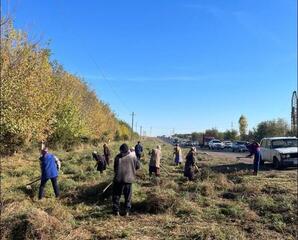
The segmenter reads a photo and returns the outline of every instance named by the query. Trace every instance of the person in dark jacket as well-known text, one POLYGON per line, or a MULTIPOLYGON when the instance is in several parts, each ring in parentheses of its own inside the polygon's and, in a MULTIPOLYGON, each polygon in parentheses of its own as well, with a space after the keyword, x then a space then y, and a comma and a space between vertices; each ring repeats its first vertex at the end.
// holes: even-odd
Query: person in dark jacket
POLYGON ((186 160, 184 170, 184 176, 188 178, 189 182, 190 181, 194 180, 194 172, 193 168, 195 164, 196 158, 196 148, 194 147, 192 147, 186 157, 186 160))
POLYGON ((141 145, 140 141, 138 141, 136 146, 135 147, 135 153, 138 159, 139 160, 140 160, 142 155, 143 149, 142 145, 141 145))
POLYGON ((105 142, 103 145, 103 149, 104 155, 106 162, 106 163, 108 166, 110 162, 109 159, 110 161, 110 157, 111 155, 110 150, 107 144, 105 142))
POLYGON ((100 171, 100 173, 103 173, 104 170, 106 170, 106 161, 104 156, 100 155, 95 151, 92 154, 92 155, 94 159, 94 161, 95 159, 97 163, 96 168, 97 166, 97 171, 100 171))
POLYGON ((114 165, 114 169, 113 192, 112 200, 113 204, 113 211, 115 215, 119 215, 120 207, 120 199, 123 192, 125 200, 125 210, 126 216, 128 216, 131 208, 132 184, 134 181, 136 173, 136 170, 140 168, 140 163, 135 154, 131 153, 127 144, 122 144, 120 147, 120 152, 115 158, 114 165))
POLYGON ((254 175, 257 175, 259 170, 259 167, 261 159, 260 144, 258 142, 254 141, 253 140, 252 144, 248 145, 247 147, 250 153, 247 157, 252 157, 250 156, 254 155, 253 170, 254 168, 254 175))
POLYGON ((60 170, 61 164, 58 158, 54 155, 50 153, 48 153, 48 149, 45 147, 41 150, 41 157, 39 158, 40 162, 41 174, 41 181, 39 189, 39 199, 42 199, 44 196, 44 189, 46 184, 49 179, 51 180, 54 191, 56 198, 58 198, 60 194, 60 193, 57 181, 58 175, 58 171, 60 170))

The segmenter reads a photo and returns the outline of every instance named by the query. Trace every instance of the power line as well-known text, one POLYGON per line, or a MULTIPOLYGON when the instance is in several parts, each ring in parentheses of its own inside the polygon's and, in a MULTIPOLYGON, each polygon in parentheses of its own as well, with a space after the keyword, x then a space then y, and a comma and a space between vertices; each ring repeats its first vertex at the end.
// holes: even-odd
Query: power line
POLYGON ((96 66, 98 70, 101 75, 103 80, 105 80, 107 84, 112 91, 113 93, 119 101, 128 112, 130 112, 129 108, 128 107, 120 96, 112 86, 112 85, 106 76, 103 71, 93 57, 89 54, 88 54, 90 58, 96 66))

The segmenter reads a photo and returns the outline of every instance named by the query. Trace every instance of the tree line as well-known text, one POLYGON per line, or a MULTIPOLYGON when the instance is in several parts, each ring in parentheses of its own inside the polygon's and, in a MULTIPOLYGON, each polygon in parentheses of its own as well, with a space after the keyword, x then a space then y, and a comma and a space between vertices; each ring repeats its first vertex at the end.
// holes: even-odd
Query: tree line
POLYGON ((120 140, 128 140, 131 130, 128 124, 117 119, 115 115, 111 110, 108 104, 97 98, 95 92, 89 88, 82 78, 68 72, 56 61, 50 60, 51 52, 48 46, 44 47, 39 43, 30 41, 27 33, 14 27, 11 19, 1 19, 1 92, 0 105, 1 103, 0 139, 1 143, 0 148, 1 153, 10 153, 16 150, 44 140, 53 145, 59 144, 66 148, 82 141, 91 141, 95 142, 111 140, 115 139, 120 140))
POLYGON ((238 140, 249 141, 254 140, 259 141, 264 137, 287 136, 295 136, 295 133, 292 132, 288 124, 285 120, 279 118, 277 119, 269 120, 260 122, 256 127, 251 130, 247 130, 248 124, 247 118, 244 116, 242 114, 238 121, 239 125, 239 130, 233 129, 227 130, 222 132, 215 128, 205 130, 204 132, 194 132, 190 134, 176 134, 175 136, 177 137, 190 139, 195 142, 202 142, 203 136, 215 137, 216 139, 223 140, 229 140, 233 141, 238 140))

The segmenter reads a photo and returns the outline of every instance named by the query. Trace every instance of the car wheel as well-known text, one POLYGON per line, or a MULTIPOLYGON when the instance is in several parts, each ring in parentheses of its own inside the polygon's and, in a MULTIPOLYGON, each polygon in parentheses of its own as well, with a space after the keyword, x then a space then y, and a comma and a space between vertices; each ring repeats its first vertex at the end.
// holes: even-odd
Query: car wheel
POLYGON ((276 170, 281 169, 280 163, 278 159, 275 157, 274 157, 273 161, 273 165, 274 169, 278 169, 276 170))

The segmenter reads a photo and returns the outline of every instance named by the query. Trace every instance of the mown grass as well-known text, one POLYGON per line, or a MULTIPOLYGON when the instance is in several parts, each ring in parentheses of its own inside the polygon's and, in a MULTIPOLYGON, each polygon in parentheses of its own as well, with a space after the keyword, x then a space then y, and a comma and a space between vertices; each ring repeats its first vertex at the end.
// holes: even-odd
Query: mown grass
MULTIPOLYGON (((47 185, 45 199, 37 201, 38 183, 32 185, 32 189, 27 189, 25 185, 39 175, 38 152, 29 152, 2 159, 2 210, 1 223, 2 239, 223 239, 296 239, 297 231, 297 170, 274 171, 266 169, 257 176, 252 176, 249 171, 235 160, 229 159, 212 158, 207 155, 199 155, 199 170, 196 174, 196 181, 188 182, 183 176, 183 166, 174 166, 172 162, 172 147, 155 139, 144 140, 145 155, 142 161, 142 168, 138 171, 136 181, 133 185, 133 204, 131 217, 116 217, 111 214, 111 188, 102 195, 102 190, 109 184, 113 177, 113 169, 111 164, 102 175, 95 170, 91 152, 96 149, 91 146, 84 146, 72 152, 58 151, 53 151, 62 161, 62 167, 59 178, 59 185, 62 193, 60 199, 55 199, 50 181, 47 185), (161 168, 161 178, 148 177, 148 151, 157 144, 161 144, 163 155, 162 164, 169 174, 161 168)), ((120 143, 111 143, 113 156, 117 154, 120 143)))

